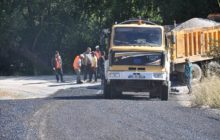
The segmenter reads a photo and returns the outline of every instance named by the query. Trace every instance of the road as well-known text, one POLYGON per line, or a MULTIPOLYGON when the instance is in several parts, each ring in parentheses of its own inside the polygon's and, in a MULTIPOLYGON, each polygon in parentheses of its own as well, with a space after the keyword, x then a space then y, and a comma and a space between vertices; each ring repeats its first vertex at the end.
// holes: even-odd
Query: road
POLYGON ((220 113, 209 109, 193 108, 187 107, 180 104, 179 95, 171 95, 169 101, 161 101, 157 99, 150 99, 144 94, 134 94, 137 96, 134 96, 130 92, 119 99, 109 100, 103 99, 99 85, 93 85, 95 86, 72 88, 59 90, 57 93, 46 98, 18 100, 8 100, 0 101, 0 139, 5 139, 10 140, 14 139, 25 140, 58 140, 62 139, 71 140, 122 140, 144 140, 142 139, 151 140, 159 139, 172 140, 218 140, 220 136, 220 113))
POLYGON ((13 76, 7 77, 0 76, 0 100, 8 100, 23 99, 27 99, 44 98, 52 95, 59 90, 60 90, 77 87, 85 87, 97 85, 100 83, 85 83, 81 85, 76 84, 76 76, 74 75, 65 75, 64 78, 65 82, 63 83, 57 83, 55 79, 55 76, 22 76, 24 77, 18 76, 13 76))

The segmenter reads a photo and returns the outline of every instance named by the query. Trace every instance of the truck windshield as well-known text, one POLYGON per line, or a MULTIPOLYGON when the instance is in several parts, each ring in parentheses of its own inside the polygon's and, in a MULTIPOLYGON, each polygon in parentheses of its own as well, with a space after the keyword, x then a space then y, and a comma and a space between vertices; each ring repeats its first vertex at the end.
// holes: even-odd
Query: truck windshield
POLYGON ((156 27, 152 28, 136 27, 117 27, 114 32, 115 32, 113 39, 113 42, 115 46, 135 46, 160 47, 162 43, 162 32, 160 28, 156 27))
POLYGON ((151 66, 158 66, 162 65, 163 56, 162 53, 158 53, 142 52, 114 52, 113 55, 113 65, 134 65, 151 66))

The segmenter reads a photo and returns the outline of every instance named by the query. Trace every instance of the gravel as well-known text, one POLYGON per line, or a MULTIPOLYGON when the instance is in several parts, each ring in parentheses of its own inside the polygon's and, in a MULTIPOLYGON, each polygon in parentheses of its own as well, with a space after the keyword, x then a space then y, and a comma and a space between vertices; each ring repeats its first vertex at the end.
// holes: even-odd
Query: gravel
POLYGON ((175 97, 179 95, 170 95, 172 96, 169 101, 161 101, 158 99, 151 100, 143 94, 139 94, 135 96, 131 94, 125 95, 120 99, 108 100, 103 99, 102 95, 96 93, 100 93, 100 86, 73 88, 59 91, 54 95, 45 99, 32 99, 26 100, 4 101, 0 101, 0 139, 15 140, 35 140, 39 139, 52 140, 58 140, 63 139, 70 140, 74 139, 81 140, 93 139, 100 140, 104 139, 109 140, 127 139, 128 140, 158 139, 177 140, 185 139, 192 140, 205 140, 207 139, 218 140, 220 136, 220 118, 219 114, 209 110, 204 109, 184 107, 179 104, 175 97))
POLYGON ((175 28, 174 27, 173 31, 179 31, 187 29, 196 28, 207 27, 211 27, 215 26, 220 25, 220 23, 210 20, 201 18, 193 18, 191 19, 186 21, 180 24, 175 28))
POLYGON ((35 124, 30 128, 33 130, 38 130, 39 132, 35 134, 36 138, 33 138, 32 133, 28 133, 29 138, 36 139, 58 140, 61 139, 75 139, 80 140, 93 139, 100 140, 105 139, 109 140, 124 139, 130 140, 157 139, 165 139, 170 140, 183 139, 202 140, 208 139, 217 140, 220 136, 219 132, 220 126, 220 117, 218 114, 206 113, 206 110, 197 108, 189 108, 179 105, 171 96, 171 100, 165 102, 158 100, 149 100, 148 97, 143 94, 136 96, 129 94, 120 99, 108 100, 103 99, 102 96, 98 95, 99 87, 92 87, 86 88, 71 89, 63 91, 50 98, 52 101, 43 108, 40 109, 34 116, 35 116, 32 120, 31 124, 35 124))
POLYGON ((0 101, 0 140, 23 140, 26 136, 26 132, 29 128, 28 127, 28 122, 34 112, 40 108, 42 104, 44 104, 46 101, 40 99, 37 99, 33 100, 8 100, 0 101))

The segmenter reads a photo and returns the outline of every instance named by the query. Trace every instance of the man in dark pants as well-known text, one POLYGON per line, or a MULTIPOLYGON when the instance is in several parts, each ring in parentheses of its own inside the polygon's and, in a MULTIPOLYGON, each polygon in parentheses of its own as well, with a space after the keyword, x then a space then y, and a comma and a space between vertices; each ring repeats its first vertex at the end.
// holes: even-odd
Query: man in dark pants
POLYGON ((100 75, 101 81, 101 85, 104 85, 104 81, 105 71, 105 52, 103 51, 102 50, 101 55, 99 62, 98 61, 99 65, 98 63, 100 70, 100 75))
POLYGON ((102 79, 104 77, 104 73, 105 59, 105 52, 103 51, 102 50, 100 58, 98 62, 98 66, 100 67, 100 78, 102 79))
POLYGON ((52 63, 53 69, 55 72, 57 82, 62 81, 60 82, 64 82, 63 77, 62 61, 62 59, 58 51, 56 51, 55 55, 52 59, 52 63), (59 77, 60 75, 60 79, 59 77))
POLYGON ((97 73, 97 77, 101 77, 100 72, 101 71, 99 63, 100 64, 100 62, 99 62, 101 57, 101 52, 98 45, 94 48, 96 49, 95 52, 94 52, 97 59, 98 66, 96 72, 97 70, 96 75, 97 73))
POLYGON ((97 57, 96 57, 94 52, 90 53, 92 54, 92 61, 90 71, 89 78, 89 82, 93 81, 92 80, 93 74, 94 76, 94 82, 97 82, 97 65, 98 67, 97 61, 97 57))
POLYGON ((191 87, 192 81, 192 64, 187 57, 185 60, 185 67, 184 72, 185 80, 187 87, 189 91, 188 94, 192 93, 192 85, 191 87))
POLYGON ((86 51, 86 52, 83 53, 84 57, 82 64, 83 64, 83 69, 84 81, 88 80, 87 79, 87 75, 90 73, 91 67, 91 58, 92 60, 91 55, 91 49, 89 46, 86 51))

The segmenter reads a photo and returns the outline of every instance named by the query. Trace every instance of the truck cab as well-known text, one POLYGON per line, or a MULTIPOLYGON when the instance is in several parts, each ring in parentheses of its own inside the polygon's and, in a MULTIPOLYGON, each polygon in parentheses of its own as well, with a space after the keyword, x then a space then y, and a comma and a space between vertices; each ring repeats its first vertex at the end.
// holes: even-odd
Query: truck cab
POLYGON ((113 25, 112 27, 109 44, 108 53, 108 59, 105 64, 105 73, 103 85, 103 92, 105 98, 112 98, 116 97, 124 92, 149 92, 150 97, 158 97, 162 100, 168 100, 168 96, 170 83, 169 76, 170 67, 169 54, 166 47, 165 42, 165 37, 164 30, 163 26, 158 25, 148 21, 142 20, 130 20, 117 24, 113 25))

